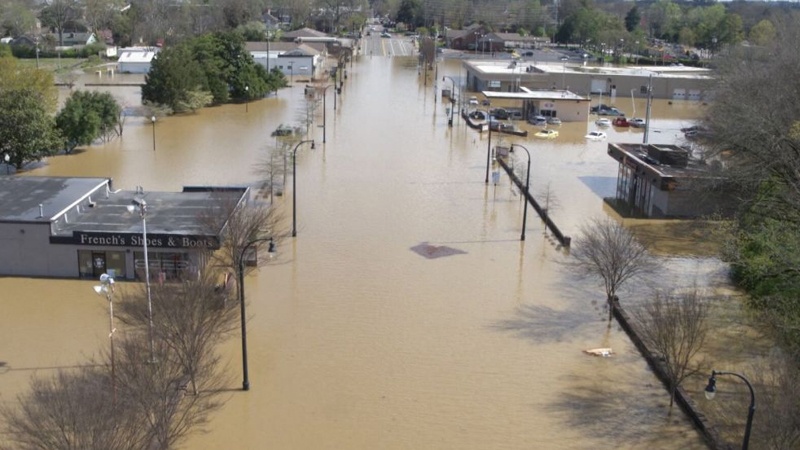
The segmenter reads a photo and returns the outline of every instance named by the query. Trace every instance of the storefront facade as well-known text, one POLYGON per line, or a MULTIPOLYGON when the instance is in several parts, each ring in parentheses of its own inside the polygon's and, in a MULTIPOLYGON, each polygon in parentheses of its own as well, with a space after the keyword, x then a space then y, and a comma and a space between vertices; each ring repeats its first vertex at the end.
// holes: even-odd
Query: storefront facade
POLYGON ((181 192, 146 192, 138 187, 135 191, 112 190, 110 179, 96 178, 23 177, 0 177, 0 275, 77 278, 95 278, 104 272, 120 279, 139 280, 145 277, 145 243, 151 280, 162 281, 177 279, 202 267, 207 251, 219 248, 221 224, 214 229, 200 217, 222 204, 239 206, 246 204, 250 190, 245 187, 214 187, 186 188, 181 192), (143 217, 141 205, 146 205, 143 217))

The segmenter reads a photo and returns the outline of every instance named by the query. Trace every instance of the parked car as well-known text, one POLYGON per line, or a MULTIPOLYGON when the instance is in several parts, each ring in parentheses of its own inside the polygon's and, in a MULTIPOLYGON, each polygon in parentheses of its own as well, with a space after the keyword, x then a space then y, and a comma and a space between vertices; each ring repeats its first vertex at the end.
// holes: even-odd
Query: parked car
POLYGON ((633 118, 628 120, 629 125, 632 127, 639 128, 643 128, 646 126, 646 122, 644 119, 638 118, 633 118))
POLYGON ((585 137, 586 139, 591 140, 602 140, 607 138, 607 136, 605 132, 599 131, 590 131, 585 137))
POLYGON ((493 116, 499 120, 508 120, 509 118, 509 114, 507 110, 503 108, 492 108, 494 109, 490 109, 489 113, 493 116))
POLYGON ((556 117, 551 117, 547 119, 547 124, 554 125, 561 125, 562 121, 558 118, 556 117))
POLYGON ((623 112, 614 107, 611 107, 607 109, 602 109, 598 110, 597 114, 599 115, 616 116, 624 116, 623 112))
POLYGON ((558 131, 550 129, 543 129, 534 134, 534 137, 541 139, 554 139, 559 135, 558 131))
POLYGON ((608 127, 612 125, 612 123, 610 119, 604 118, 600 118, 595 121, 595 125, 603 127, 608 127))
POLYGON ((468 101, 469 105, 476 106, 478 105, 478 100, 476 96, 471 96, 468 101))
POLYGON ((533 125, 537 125, 542 126, 547 124, 547 119, 546 117, 537 115, 529 119, 528 122, 533 125))
POLYGON ((620 116, 624 116, 624 113, 615 107, 608 105, 603 104, 599 104, 590 108, 590 112, 599 115, 620 116))
POLYGON ((382 32, 380 36, 383 38, 391 38, 391 34, 390 34, 387 32, 382 32))

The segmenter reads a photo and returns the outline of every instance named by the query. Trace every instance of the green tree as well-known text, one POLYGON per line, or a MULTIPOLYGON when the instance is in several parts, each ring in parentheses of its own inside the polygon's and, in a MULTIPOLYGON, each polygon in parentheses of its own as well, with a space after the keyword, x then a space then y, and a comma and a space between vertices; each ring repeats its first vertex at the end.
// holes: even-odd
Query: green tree
POLYGON ((709 108, 705 121, 714 137, 707 145, 709 158, 723 161, 718 172, 733 188, 741 208, 725 256, 733 270, 734 279, 751 294, 751 305, 782 320, 775 328, 789 346, 800 349, 800 227, 800 160, 797 156, 800 145, 800 111, 797 94, 800 84, 795 74, 800 64, 800 30, 795 26, 800 15, 788 13, 786 18, 776 22, 776 40, 762 47, 730 46, 726 58, 719 61, 719 75, 714 87, 715 97, 709 108))
POLYGON ((76 0, 52 0, 49 4, 42 9, 40 13, 40 19, 43 25, 50 27, 58 33, 58 45, 63 45, 63 34, 66 29, 76 27, 78 18, 80 19, 82 12, 80 6, 76 0))
POLYGON ((639 25, 641 21, 641 14, 639 11, 638 7, 634 5, 628 12, 625 17, 625 27, 628 32, 633 32, 639 25))
POLYGON ((120 107, 110 93, 103 92, 75 91, 67 100, 64 107, 56 117, 56 124, 66 142, 66 152, 70 153, 79 145, 89 145, 98 138, 102 137, 107 138, 111 135, 116 133, 120 112, 120 107))
POLYGON ((208 91, 208 82, 205 74, 200 64, 193 58, 189 47, 184 44, 162 50, 153 62, 150 72, 145 76, 145 83, 142 87, 142 97, 143 101, 167 106, 177 113, 187 111, 186 107, 191 104, 188 92, 195 91, 208 91))
POLYGON ((772 22, 766 19, 763 19, 751 28, 749 35, 749 39, 752 44, 764 46, 773 42, 776 34, 776 30, 772 22))
POLYGON ((676 34, 682 14, 679 6, 670 0, 658 0, 650 6, 647 11, 647 22, 650 29, 650 34, 655 37, 662 38, 676 34))
POLYGON ((28 33, 35 29, 36 25, 36 17, 29 6, 20 0, 11 0, 0 3, 0 35, 16 36, 28 33))
POLYGON ((424 25, 420 17, 420 2, 417 0, 402 0, 399 6, 396 16, 396 21, 399 22, 414 26, 420 26, 424 25))
POLYGON ((58 96, 58 92, 55 86, 54 77, 52 72, 38 69, 30 66, 18 64, 17 59, 12 57, 0 57, 0 92, 8 90, 32 89, 39 93, 42 98, 45 107, 48 113, 54 113, 56 108, 58 96))
POLYGON ((48 114, 45 100, 41 93, 32 88, 0 90, 0 153, 10 155, 10 162, 19 170, 25 163, 40 160, 44 157, 52 155, 60 147, 61 141, 55 127, 53 118, 48 114))

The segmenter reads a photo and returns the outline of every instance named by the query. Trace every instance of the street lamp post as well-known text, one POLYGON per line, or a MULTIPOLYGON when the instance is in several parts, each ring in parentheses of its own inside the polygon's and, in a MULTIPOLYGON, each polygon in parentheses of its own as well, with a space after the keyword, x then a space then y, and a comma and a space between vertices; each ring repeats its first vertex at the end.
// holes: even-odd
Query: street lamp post
POLYGON ((513 143, 511 146, 512 151, 514 147, 518 147, 523 149, 526 153, 528 158, 527 165, 524 205, 523 219, 521 236, 520 240, 524 241, 525 239, 526 226, 527 210, 529 190, 529 186, 531 165, 531 157, 529 152, 527 148, 519 144, 513 143))
POLYGON ((489 104, 487 108, 487 113, 488 133, 487 156, 486 165, 485 184, 488 184, 489 178, 489 173, 491 154, 491 146, 492 128, 491 124, 492 120, 491 109, 491 104, 489 104))
POLYGON ((6 166, 7 171, 7 175, 11 174, 10 173, 10 155, 7 153, 5 153, 3 159, 6 166))
POLYGON ((453 125, 453 111, 455 107, 455 101, 454 97, 455 93, 455 82, 453 78, 449 76, 443 76, 443 83, 446 79, 450 79, 452 84, 452 88, 450 96, 450 104, 451 102, 450 110, 450 114, 448 120, 448 124, 451 128, 453 125))
POLYGON ((293 62, 291 62, 289 63, 290 73, 290 84, 293 84, 293 62))
POLYGON ((242 364, 243 362, 243 381, 242 390, 248 391, 250 387, 248 367, 246 331, 246 313, 244 287, 244 257, 247 250, 252 246, 260 242, 269 241, 268 251, 271 256, 275 251, 275 245, 272 237, 266 238, 257 238, 250 241, 244 245, 239 254, 238 269, 239 293, 241 320, 242 364))
POLYGON ((147 205, 144 199, 138 198, 134 198, 132 204, 127 206, 128 212, 132 213, 138 208, 140 216, 142 220, 142 236, 144 256, 145 272, 145 281, 148 309, 148 326, 149 336, 150 358, 150 362, 155 362, 154 347, 153 321, 152 308, 152 301, 150 284, 149 265, 146 221, 147 205))
POLYGON ((748 387, 750 394, 750 404, 748 409, 748 413, 745 431, 742 446, 742 450, 746 450, 748 449, 752 423, 755 410, 755 397, 754 390, 750 382, 742 375, 737 373, 731 372, 716 371, 712 370, 712 374, 705 389, 705 395, 708 400, 713 399, 716 393, 716 375, 729 375, 734 376, 742 380, 748 387))
POLYGON ((113 336, 115 331, 114 323, 113 304, 112 295, 114 291, 114 278, 105 273, 104 273, 99 277, 100 284, 93 287, 94 291, 99 295, 105 296, 109 305, 109 312, 110 326, 109 330, 110 348, 111 372, 111 378, 113 401, 116 402, 116 382, 115 359, 115 353, 113 336))
POLYGON ((311 149, 315 148, 313 140, 302 140, 296 145, 292 151, 292 168, 293 170, 292 175, 293 179, 292 198, 293 203, 292 216, 292 237, 296 237, 296 152, 301 144, 311 142, 311 149))
POLYGON ((153 149, 154 153, 156 150, 156 137, 155 130, 156 118, 153 114, 150 119, 152 124, 153 147, 153 149))
POLYGON ((249 86, 245 86, 245 99, 246 109, 246 113, 249 112, 249 86))

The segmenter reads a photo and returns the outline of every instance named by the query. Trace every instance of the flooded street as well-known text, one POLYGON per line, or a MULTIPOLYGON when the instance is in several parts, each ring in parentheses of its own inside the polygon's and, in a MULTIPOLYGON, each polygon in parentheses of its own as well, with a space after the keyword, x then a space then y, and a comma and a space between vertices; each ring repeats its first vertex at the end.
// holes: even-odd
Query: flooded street
MULTIPOLYGON (((668 416, 668 395, 624 333, 605 321, 603 288, 593 282, 574 279, 562 263, 568 256, 529 208, 526 241, 520 241, 523 204, 504 172, 498 185, 484 183, 488 136, 469 129, 459 117, 449 129, 444 102, 434 92, 434 76, 425 84, 417 73, 416 58, 361 57, 351 68, 335 112, 328 97, 326 144, 322 145, 321 109, 312 130, 316 150, 304 145, 297 151, 297 237, 291 238, 291 182, 276 203, 286 219, 276 261, 246 279, 251 391, 241 393, 241 346, 235 337, 221 349, 230 373, 228 403, 212 417, 207 434, 194 434, 183 449, 468 449, 705 448, 702 439, 678 409, 668 416), (451 255, 429 259, 411 249, 423 243, 457 250, 451 255), (609 359, 587 356, 582 349, 611 346, 616 354, 609 359)), ((55 157, 24 175, 113 177, 115 188, 174 191, 186 185, 242 185, 260 181, 256 168, 276 141, 270 134, 280 123, 297 123, 302 110, 303 83, 266 100, 204 109, 197 114, 159 119, 154 125, 143 117, 128 117, 123 138, 73 155, 55 157)), ((0 321, 0 402, 13 402, 33 374, 48 375, 56 368, 81 364, 108 343, 106 302, 92 292, 93 281, 0 278, 3 311, 0 321)), ((593 123, 566 123, 552 142, 493 134, 493 142, 519 143, 532 152, 531 190, 537 198, 550 191, 552 217, 566 234, 574 237, 587 219, 613 214, 601 199, 614 194, 618 163, 606 154, 607 142, 586 142, 583 136, 595 127, 593 123)), ((724 266, 710 256, 685 254, 671 260, 663 282, 724 284, 724 266)), ((680 128, 702 113, 698 103, 657 101, 653 108, 652 143, 674 143, 680 128)), ((642 131, 609 131, 609 142, 642 142, 642 131)), ((459 76, 460 60, 442 62, 437 76, 459 76)), ((134 103, 138 89, 125 87, 118 94, 134 103)), ((630 97, 615 101, 625 112, 632 109, 630 97)), ((525 165, 524 152, 516 152, 514 166, 525 165)), ((644 100, 636 99, 636 115, 643 116, 644 100)))

